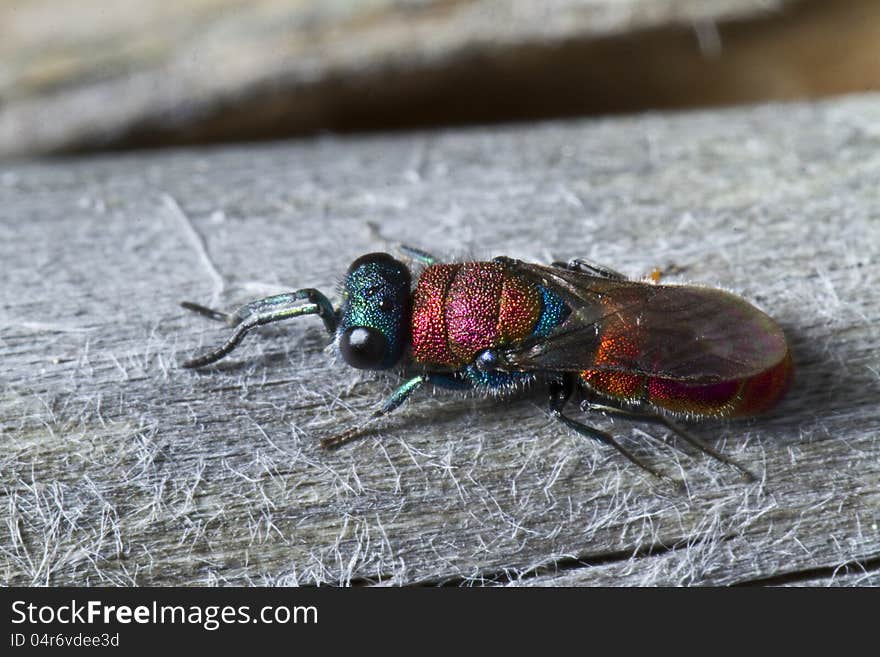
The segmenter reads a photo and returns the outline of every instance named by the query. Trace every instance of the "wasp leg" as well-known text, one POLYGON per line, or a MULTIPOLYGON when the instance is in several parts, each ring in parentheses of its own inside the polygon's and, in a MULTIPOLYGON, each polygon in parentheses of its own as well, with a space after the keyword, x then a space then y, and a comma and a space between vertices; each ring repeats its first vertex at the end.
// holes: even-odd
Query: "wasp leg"
POLYGON ((216 321, 220 321, 232 325, 234 318, 231 314, 216 310, 197 304, 190 302, 181 302, 180 305, 184 308, 216 321))
POLYGON ((584 259, 579 258, 570 260, 566 263, 559 261, 552 262, 552 266, 565 269, 583 272, 595 276, 612 280, 619 280, 623 281, 628 280, 626 276, 619 272, 594 262, 584 259))
POLYGON ((412 261, 428 266, 438 263, 438 258, 427 252, 421 249, 392 240, 383 235, 378 224, 374 222, 367 222, 372 237, 377 240, 383 242, 391 248, 398 251, 405 257, 412 261))
POLYGON ((615 440, 611 434, 586 425, 566 416, 563 411, 575 388, 575 379, 569 375, 565 375, 557 379, 551 379, 548 386, 549 392, 549 403, 551 414, 557 419, 580 434, 597 440, 614 448, 634 464, 660 479, 671 479, 647 464, 637 457, 615 440))
POLYGON ((322 439, 319 445, 325 449, 333 449, 358 438, 364 434, 366 425, 394 411, 406 401, 412 394, 416 390, 429 380, 429 375, 420 375, 407 380, 393 392, 380 408, 374 411, 364 425, 356 426, 337 435, 322 439))
POLYGON ((718 451, 701 439, 687 431, 666 417, 656 413, 619 408, 586 400, 581 404, 581 409, 585 411, 596 411, 637 421, 642 421, 662 424, 674 434, 697 449, 721 462, 736 468, 745 476, 746 480, 751 482, 759 480, 755 474, 738 462, 718 451))
POLYGON ((180 306, 212 319, 223 322, 236 329, 232 336, 221 346, 203 355, 181 363, 183 368, 196 368, 213 363, 222 358, 236 348, 246 334, 255 327, 304 315, 318 315, 323 321, 328 333, 334 333, 338 322, 338 318, 330 303, 322 293, 313 289, 303 289, 295 292, 271 296, 244 305, 232 313, 225 313, 189 302, 182 302, 180 306), (293 305, 305 300, 309 302, 303 305, 293 305))

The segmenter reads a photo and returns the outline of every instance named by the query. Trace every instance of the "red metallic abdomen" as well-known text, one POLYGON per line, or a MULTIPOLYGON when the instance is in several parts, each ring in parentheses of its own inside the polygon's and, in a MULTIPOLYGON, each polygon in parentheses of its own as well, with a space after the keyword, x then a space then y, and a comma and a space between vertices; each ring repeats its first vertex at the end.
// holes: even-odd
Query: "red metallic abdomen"
POLYGON ((540 295, 535 286, 512 274, 497 262, 469 262, 465 263, 431 265, 422 271, 413 294, 413 311, 411 329, 411 341, 414 360, 420 364, 458 369, 470 363, 478 353, 486 349, 520 342, 532 332, 541 314, 542 304, 540 295))
MULTIPOLYGON (((618 400, 628 402, 646 402, 654 407, 685 415, 713 417, 742 417, 754 415, 770 408, 780 400, 789 388, 793 370, 790 352, 786 352, 785 356, 780 362, 764 371, 748 378, 702 384, 607 369, 586 370, 581 372, 581 379, 590 389, 618 400)), ((601 345, 597 355, 597 365, 613 366, 613 357, 603 351, 601 345)), ((611 342, 606 337, 602 343, 611 342)))

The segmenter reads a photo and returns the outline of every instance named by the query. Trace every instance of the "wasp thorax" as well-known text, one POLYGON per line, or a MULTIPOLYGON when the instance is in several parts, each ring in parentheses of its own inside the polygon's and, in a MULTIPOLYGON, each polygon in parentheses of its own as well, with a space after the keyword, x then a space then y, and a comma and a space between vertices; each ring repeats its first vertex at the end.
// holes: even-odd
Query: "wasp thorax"
POLYGON ((395 365, 403 355, 410 309, 410 290, 411 276, 407 267, 386 253, 373 253, 361 257, 354 261, 347 272, 343 285, 343 302, 339 327, 337 332, 339 349, 346 362, 351 366, 362 369, 386 369, 395 365))

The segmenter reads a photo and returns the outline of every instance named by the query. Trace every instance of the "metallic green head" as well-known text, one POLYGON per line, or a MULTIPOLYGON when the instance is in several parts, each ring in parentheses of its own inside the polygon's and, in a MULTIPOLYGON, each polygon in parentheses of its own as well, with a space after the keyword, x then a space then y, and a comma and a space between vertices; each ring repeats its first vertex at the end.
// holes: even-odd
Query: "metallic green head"
POLYGON ((406 266, 386 253, 371 253, 356 259, 350 266, 343 282, 341 316, 337 331, 337 343, 344 360, 351 366, 362 369, 380 370, 392 367, 400 361, 405 350, 411 311, 411 275, 406 266))

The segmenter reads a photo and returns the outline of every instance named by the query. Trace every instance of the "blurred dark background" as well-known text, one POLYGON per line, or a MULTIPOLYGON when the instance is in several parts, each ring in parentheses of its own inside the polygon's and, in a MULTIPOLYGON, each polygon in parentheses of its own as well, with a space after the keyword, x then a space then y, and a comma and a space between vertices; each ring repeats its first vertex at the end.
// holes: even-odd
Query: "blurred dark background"
POLYGON ((48 0, 0 0, 0 157, 291 137, 323 131, 375 131, 427 126, 501 122, 820 97, 880 89, 880 0, 299 0, 81 0, 75 4, 48 0))

